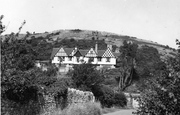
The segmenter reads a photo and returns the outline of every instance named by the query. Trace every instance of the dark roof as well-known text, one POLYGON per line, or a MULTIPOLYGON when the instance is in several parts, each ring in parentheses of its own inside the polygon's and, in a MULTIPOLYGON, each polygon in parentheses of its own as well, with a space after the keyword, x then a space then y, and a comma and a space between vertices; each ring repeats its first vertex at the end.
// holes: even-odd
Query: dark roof
POLYGON ((82 56, 85 56, 88 52, 90 50, 79 50, 82 56))
POLYGON ((113 55, 116 57, 120 56, 120 53, 117 53, 113 52, 113 55))
POLYGON ((60 48, 53 48, 50 59, 52 59, 56 54, 58 52, 60 48))
POLYGON ((104 53, 106 50, 98 50, 97 55, 100 57, 102 57, 104 53))
POLYGON ((64 50, 68 56, 71 54, 74 48, 64 48, 64 50))
MULTIPOLYGON (((59 50, 61 48, 53 48, 50 59, 52 59, 56 54, 59 50)), ((64 50, 68 56, 71 54, 74 49, 75 48, 64 48, 64 50)), ((102 57, 106 50, 98 50, 97 55, 98 57, 102 57)), ((89 50, 84 50, 80 49, 79 51, 83 57, 84 56, 87 54, 89 50)), ((119 53, 112 52, 115 57, 117 57, 121 54, 119 53)))

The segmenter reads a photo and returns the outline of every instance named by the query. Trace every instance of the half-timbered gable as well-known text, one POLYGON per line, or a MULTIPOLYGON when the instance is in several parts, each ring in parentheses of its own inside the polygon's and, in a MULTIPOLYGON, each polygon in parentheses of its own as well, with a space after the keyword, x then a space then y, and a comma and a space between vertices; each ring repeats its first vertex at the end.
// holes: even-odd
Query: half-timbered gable
POLYGON ((61 57, 65 57, 68 56, 63 47, 61 47, 58 52, 57 52, 55 56, 61 57))
POLYGON ((97 55, 93 48, 91 48, 85 56, 88 57, 97 57, 97 55))
POLYGON ((115 57, 111 50, 108 48, 107 49, 104 53, 102 57, 106 57, 113 58, 115 57))

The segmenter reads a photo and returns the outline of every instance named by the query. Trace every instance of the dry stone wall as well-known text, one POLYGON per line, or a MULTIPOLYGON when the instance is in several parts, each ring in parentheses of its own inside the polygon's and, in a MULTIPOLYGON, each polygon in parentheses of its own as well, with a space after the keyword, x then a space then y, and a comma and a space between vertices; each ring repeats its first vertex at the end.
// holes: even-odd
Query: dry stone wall
MULTIPOLYGON (((76 89, 70 88, 68 88, 67 95, 67 106, 75 103, 81 103, 90 102, 94 102, 95 100, 95 98, 92 92, 86 91, 81 91, 76 89)), ((55 99, 53 94, 43 94, 44 101, 45 101, 43 109, 44 109, 43 112, 44 110, 44 115, 51 115, 52 111, 56 108, 56 104, 55 99)))
POLYGON ((94 102, 95 100, 95 98, 92 92, 86 91, 82 91, 71 88, 68 88, 68 95, 67 99, 68 101, 68 105, 72 104, 73 103, 81 103, 90 102, 94 102))

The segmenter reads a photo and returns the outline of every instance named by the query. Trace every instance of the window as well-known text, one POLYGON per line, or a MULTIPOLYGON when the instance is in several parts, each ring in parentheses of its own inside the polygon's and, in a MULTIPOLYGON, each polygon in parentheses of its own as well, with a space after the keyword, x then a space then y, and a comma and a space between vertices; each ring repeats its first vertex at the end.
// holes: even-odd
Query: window
POLYGON ((94 60, 93 56, 92 58, 91 56, 89 59, 89 62, 93 62, 94 60))
POLYGON ((90 54, 93 54, 93 51, 90 51, 90 54))
POLYGON ((79 62, 79 57, 77 57, 77 62, 79 62))
POLYGON ((64 61, 65 57, 59 57, 59 61, 61 62, 64 61))
POLYGON ((110 58, 108 58, 110 57, 106 58, 106 62, 110 62, 110 58))
POLYGON ((100 57, 98 57, 98 61, 101 61, 103 59, 100 57))
POLYGON ((69 61, 72 61, 72 57, 68 57, 69 61))

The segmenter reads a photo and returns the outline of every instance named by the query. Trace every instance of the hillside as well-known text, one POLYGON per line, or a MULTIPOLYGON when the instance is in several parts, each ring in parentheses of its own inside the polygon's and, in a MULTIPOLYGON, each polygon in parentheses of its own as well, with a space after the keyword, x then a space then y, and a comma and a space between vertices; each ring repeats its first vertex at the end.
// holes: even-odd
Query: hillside
MULTIPOLYGON (((50 32, 38 33, 28 33, 28 39, 36 38, 40 38, 44 40, 48 43, 53 43, 51 44, 57 43, 64 39, 84 40, 102 40, 107 44, 111 44, 117 47, 120 47, 122 44, 124 40, 129 41, 131 41, 138 44, 139 46, 146 45, 154 47, 158 50, 162 58, 166 58, 168 56, 172 56, 176 55, 176 53, 175 49, 168 47, 170 46, 165 46, 152 41, 145 40, 134 37, 121 35, 116 34, 112 33, 97 31, 83 30, 77 29, 73 29, 75 30, 58 30, 50 32)), ((22 38, 26 34, 22 34, 18 37, 22 38)))

